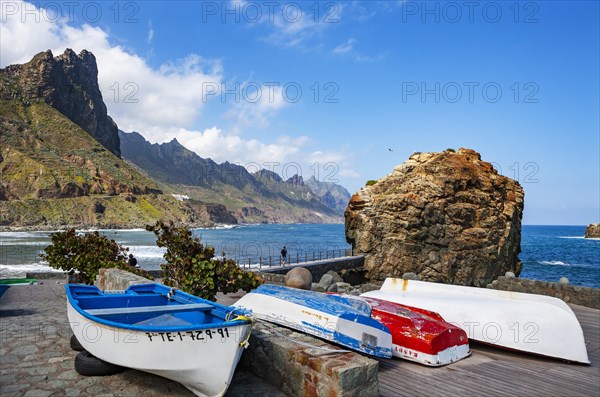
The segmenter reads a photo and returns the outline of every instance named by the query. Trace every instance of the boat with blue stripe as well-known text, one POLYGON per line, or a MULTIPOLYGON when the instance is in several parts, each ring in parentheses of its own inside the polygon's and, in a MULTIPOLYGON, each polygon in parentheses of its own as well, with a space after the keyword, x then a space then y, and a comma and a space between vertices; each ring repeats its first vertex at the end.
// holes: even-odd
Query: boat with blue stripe
POLYGON ((198 396, 221 396, 226 392, 251 331, 251 320, 238 309, 218 304, 160 284, 144 284, 131 286, 125 291, 102 291, 93 286, 69 284, 65 286, 68 303, 67 312, 71 328, 83 348, 99 359, 113 364, 156 374, 181 383, 198 396))
POLYGON ((392 336, 386 326, 371 317, 371 306, 363 300, 345 296, 329 295, 317 292, 284 287, 276 285, 264 284, 241 298, 235 306, 241 309, 251 311, 253 317, 288 327, 338 344, 357 351, 379 357, 392 358, 392 336))

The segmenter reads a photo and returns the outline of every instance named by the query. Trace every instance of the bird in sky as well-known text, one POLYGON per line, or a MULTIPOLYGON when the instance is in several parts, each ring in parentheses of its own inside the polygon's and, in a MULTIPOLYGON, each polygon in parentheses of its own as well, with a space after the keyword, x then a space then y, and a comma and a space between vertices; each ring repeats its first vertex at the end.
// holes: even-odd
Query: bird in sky
POLYGON ((394 149, 388 148, 388 151, 392 152, 393 150, 394 149))

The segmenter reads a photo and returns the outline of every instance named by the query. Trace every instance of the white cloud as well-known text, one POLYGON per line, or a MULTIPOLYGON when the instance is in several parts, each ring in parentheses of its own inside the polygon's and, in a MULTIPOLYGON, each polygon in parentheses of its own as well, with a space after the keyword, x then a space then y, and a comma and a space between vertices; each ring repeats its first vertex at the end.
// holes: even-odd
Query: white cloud
POLYGON ((351 38, 346 41, 346 42, 339 45, 334 48, 332 52, 339 55, 341 54, 345 54, 353 50, 354 46, 354 44, 358 41, 355 39, 351 38))
MULTIPOLYGON (((362 23, 366 22, 372 18, 376 15, 376 9, 370 9, 371 3, 366 3, 362 1, 352 0, 350 8, 350 13, 355 20, 362 23)), ((377 3, 374 7, 378 7, 377 3)))
POLYGON ((250 26, 268 26, 272 31, 261 39, 270 44, 282 47, 309 49, 319 48, 323 45, 317 40, 323 30, 335 26, 341 21, 342 13, 345 7, 343 4, 335 2, 312 3, 292 2, 279 3, 275 2, 261 4, 260 2, 241 0, 230 0, 230 9, 235 10, 241 15, 243 20, 250 26), (249 16, 256 14, 247 10, 257 8, 257 5, 261 16, 255 20, 249 16))
MULTIPOLYGON (((21 15, 3 15, 0 27, 0 67, 28 61, 37 53, 50 49, 57 55, 69 47, 78 53, 85 48, 96 55, 99 72, 99 82, 109 113, 123 131, 138 131, 152 143, 162 143, 176 138, 183 145, 203 157, 209 157, 218 162, 228 161, 242 164, 257 163, 262 166, 266 163, 284 163, 300 159, 307 171, 314 162, 336 162, 340 164, 339 175, 353 177, 353 172, 343 155, 332 152, 310 152, 305 149, 310 141, 306 136, 294 137, 283 135, 268 143, 242 135, 245 130, 269 126, 271 118, 288 105, 281 87, 258 86, 262 93, 260 99, 253 103, 254 94, 246 91, 248 97, 231 104, 225 115, 232 124, 228 129, 216 127, 199 130, 196 126, 206 101, 221 96, 220 92, 212 96, 205 95, 206 85, 222 87, 224 79, 224 71, 220 60, 207 60, 196 54, 191 54, 179 60, 165 63, 157 68, 150 66, 146 60, 131 50, 111 43, 109 33, 103 29, 85 24, 79 27, 72 26, 66 18, 52 18, 30 3, 10 2, 20 7, 24 5, 38 13, 38 18, 31 17, 21 22, 21 15)), ((301 41, 304 34, 315 29, 308 21, 298 24, 279 25, 282 34, 288 38, 295 37, 301 41)), ((149 20, 147 40, 151 41, 154 32, 149 20)))
POLYGON ((29 17, 22 21, 21 15, 5 16, 1 25, 0 44, 1 67, 14 63, 28 62, 34 54, 50 49, 56 54, 62 53, 65 48, 71 48, 77 53, 86 48, 96 56, 99 73, 98 77, 104 100, 111 115, 123 130, 142 130, 145 125, 164 126, 177 126, 190 127, 196 120, 204 104, 203 90, 207 84, 222 82, 222 68, 219 61, 207 60, 194 54, 176 62, 163 65, 158 69, 151 68, 143 58, 119 45, 112 45, 109 41, 108 33, 100 28, 85 24, 80 27, 74 27, 68 24, 65 18, 50 18, 43 9, 35 9, 32 4, 16 2, 20 7, 38 10, 39 18, 29 17))
POLYGON ((270 118, 276 114, 281 109, 289 104, 285 99, 282 87, 278 86, 269 86, 252 83, 252 89, 245 89, 245 83, 240 85, 241 94, 226 113, 226 117, 234 122, 230 129, 232 133, 238 134, 251 127, 264 128, 268 126, 270 118))
POLYGON ((356 179, 361 178, 361 175, 353 169, 351 159, 354 155, 346 149, 348 148, 343 148, 339 151, 314 151, 307 156, 307 159, 312 165, 319 164, 320 172, 322 177, 321 180, 338 183, 338 178, 341 177, 352 179, 356 179))
POLYGON ((152 21, 150 18, 148 21, 148 26, 147 43, 150 45, 154 37, 154 31, 152 21))
POLYGON ((376 55, 372 56, 368 55, 364 55, 359 53, 355 55, 355 60, 359 62, 377 62, 384 59, 388 55, 385 53, 380 53, 376 55))
POLYGON ((239 136, 226 133, 218 127, 212 127, 202 131, 198 131, 181 128, 171 128, 167 130, 151 128, 144 133, 145 137, 151 141, 160 143, 169 141, 175 138, 184 146, 204 158, 210 158, 219 163, 227 161, 244 165, 251 163, 257 163, 261 165, 271 162, 281 163, 299 153, 301 147, 309 140, 305 137, 292 138, 286 136, 280 137, 275 143, 264 143, 254 139, 243 139, 239 136))

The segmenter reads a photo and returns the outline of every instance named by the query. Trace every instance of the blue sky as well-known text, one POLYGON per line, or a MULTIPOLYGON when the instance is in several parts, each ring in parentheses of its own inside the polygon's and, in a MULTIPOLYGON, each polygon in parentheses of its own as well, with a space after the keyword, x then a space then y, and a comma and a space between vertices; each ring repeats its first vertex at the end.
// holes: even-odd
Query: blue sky
POLYGON ((205 158, 242 163, 252 170, 257 164, 290 177, 299 166, 305 179, 315 174, 321 180, 338 181, 353 193, 368 180, 383 177, 413 153, 467 147, 477 150, 484 160, 494 163, 501 173, 519 180, 525 190, 524 224, 585 224, 600 221, 599 2, 478 2, 471 7, 462 2, 354 1, 334 2, 173 1, 121 2, 39 2, 1 1, 0 66, 26 61, 37 52, 50 48, 58 55, 67 47, 92 50, 98 58, 101 86, 109 111, 123 130, 137 130, 154 143, 176 139, 205 158))

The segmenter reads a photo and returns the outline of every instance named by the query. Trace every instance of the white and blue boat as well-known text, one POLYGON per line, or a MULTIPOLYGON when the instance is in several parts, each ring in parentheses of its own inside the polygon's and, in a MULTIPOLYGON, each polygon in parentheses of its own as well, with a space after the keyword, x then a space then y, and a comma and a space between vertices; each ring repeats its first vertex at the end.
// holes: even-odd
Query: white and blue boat
POLYGON ((371 317, 371 306, 363 300, 347 296, 332 295, 268 284, 264 284, 244 296, 236 302, 235 306, 243 310, 251 311, 253 317, 284 326, 321 338, 360 352, 380 357, 392 358, 392 337, 390 331, 381 323, 371 317))
POLYGON ((110 363, 151 373, 179 382, 198 396, 221 396, 226 392, 251 331, 251 321, 237 309, 217 304, 159 284, 144 284, 131 286, 126 291, 104 292, 93 286, 77 285, 65 285, 68 300, 67 309, 70 326, 83 348, 96 357, 110 363))

